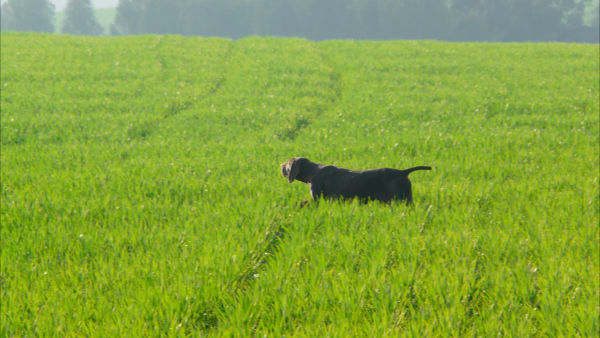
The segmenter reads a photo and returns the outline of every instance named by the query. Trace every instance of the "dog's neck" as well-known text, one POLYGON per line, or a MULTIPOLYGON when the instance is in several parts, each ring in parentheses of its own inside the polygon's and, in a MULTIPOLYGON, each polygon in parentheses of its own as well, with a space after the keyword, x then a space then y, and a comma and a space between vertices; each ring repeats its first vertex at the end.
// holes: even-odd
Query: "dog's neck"
POLYGON ((312 179, 320 169, 321 169, 326 166, 325 165, 308 161, 304 163, 303 162, 301 170, 299 174, 296 178, 296 180, 306 183, 310 183, 312 179))

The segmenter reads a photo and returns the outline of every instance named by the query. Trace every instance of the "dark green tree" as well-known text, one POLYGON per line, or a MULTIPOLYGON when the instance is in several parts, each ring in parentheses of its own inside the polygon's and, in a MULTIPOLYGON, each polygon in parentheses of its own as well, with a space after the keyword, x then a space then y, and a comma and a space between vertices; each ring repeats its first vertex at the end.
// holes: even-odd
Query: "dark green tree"
POLYGON ((1 7, 1 29, 6 30, 27 31, 46 32, 50 33, 54 31, 53 19, 54 17, 54 7, 49 0, 7 0, 1 7))
POLYGON ((118 5, 114 23, 111 26, 111 35, 132 35, 145 33, 142 29, 141 21, 142 21, 142 0, 120 0, 118 5))
POLYGON ((69 0, 65 12, 65 20, 61 31, 66 34, 83 35, 99 35, 103 33, 103 29, 96 19, 90 0, 69 0))
POLYGON ((142 25, 142 29, 145 33, 168 34, 183 34, 183 26, 182 13, 184 9, 181 0, 171 0, 167 1, 163 0, 143 0, 141 23, 142 25))

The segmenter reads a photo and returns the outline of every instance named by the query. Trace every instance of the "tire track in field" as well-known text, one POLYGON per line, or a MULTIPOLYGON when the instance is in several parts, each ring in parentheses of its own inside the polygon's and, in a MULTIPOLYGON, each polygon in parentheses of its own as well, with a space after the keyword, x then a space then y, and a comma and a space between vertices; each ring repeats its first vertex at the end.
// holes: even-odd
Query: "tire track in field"
POLYGON ((329 85, 327 86, 329 90, 324 93, 328 94, 332 91, 334 95, 322 95, 321 99, 325 102, 321 104, 314 104, 306 110, 306 114, 300 114, 295 117, 291 124, 276 133, 277 137, 283 140, 292 141, 297 137, 300 132, 310 126, 312 120, 319 118, 323 113, 331 109, 341 97, 341 88, 340 73, 336 70, 323 50, 316 45, 316 42, 312 42, 311 44, 319 58, 321 64, 325 65, 328 70, 327 78, 328 78, 329 85))
POLYGON ((163 42, 164 36, 158 36, 155 44, 153 48, 156 52, 155 56, 158 62, 163 73, 164 74, 164 70, 168 68, 166 60, 164 56, 160 52, 162 47, 164 43, 163 42))
MULTIPOLYGON (((262 272, 268 268, 269 263, 276 259, 284 240, 288 237, 288 231, 294 226, 293 221, 301 209, 297 209, 283 217, 278 217, 271 221, 262 240, 257 243, 254 249, 248 252, 242 261, 239 272, 236 277, 226 282, 221 295, 212 299, 203 301, 199 304, 196 304, 190 318, 190 326, 186 327, 186 334, 193 335, 198 329, 204 332, 217 328, 219 324, 219 316, 227 312, 231 304, 239 301, 239 297, 243 296, 245 291, 259 278, 262 272)), ((320 233, 320 226, 317 226, 315 234, 320 233)), ((248 316, 256 315, 255 313, 249 312, 248 316)))
MULTIPOLYGON (((285 217, 274 219, 269 225, 263 239, 258 242, 255 247, 244 257, 237 276, 225 284, 222 295, 214 299, 208 300, 196 305, 192 313, 191 321, 192 325, 188 329, 191 334, 194 329, 209 330, 216 328, 219 324, 219 315, 227 311, 228 305, 236 301, 254 282, 261 272, 267 268, 269 263, 277 258, 277 253, 287 235, 288 228, 292 225, 292 220, 298 211, 285 217)), ((306 112, 311 114, 298 114, 290 126, 280 131, 277 135, 280 139, 292 141, 304 130, 310 126, 311 120, 317 118, 334 106, 341 96, 342 90, 340 74, 333 66, 325 52, 313 42, 312 46, 318 55, 321 63, 327 70, 328 85, 319 102, 309 107, 306 112)), ((218 83, 216 91, 222 83, 218 83)))
MULTIPOLYGON (((275 258, 279 248, 286 235, 289 221, 285 219, 275 219, 270 224, 263 239, 257 243, 256 247, 245 256, 238 275, 233 279, 226 283, 221 296, 198 305, 192 313, 191 320, 192 326, 188 328, 188 334, 192 334, 194 329, 209 330, 217 327, 219 320, 217 314, 226 312, 227 304, 235 301, 258 277, 260 272, 266 269, 268 263, 275 258)), ((293 218, 293 213, 287 218, 289 219, 293 218)))
POLYGON ((328 66, 331 70, 329 77, 331 83, 331 87, 334 92, 334 99, 331 103, 330 106, 341 100, 343 88, 341 78, 341 73, 336 68, 331 60, 329 56, 321 47, 317 46, 318 51, 321 58, 322 62, 328 66))
MULTIPOLYGON (((166 110, 162 117, 161 121, 178 114, 185 110, 189 109, 191 107, 196 103, 200 101, 203 101, 213 96, 218 92, 226 78, 223 74, 227 73, 226 67, 223 72, 212 84, 209 88, 204 96, 200 100, 190 99, 185 100, 178 102, 172 102, 166 110)), ((223 64, 227 64, 231 57, 233 48, 234 46, 234 42, 230 42, 227 50, 224 54, 223 59, 223 64)), ((157 56, 162 66, 168 69, 168 67, 164 56, 160 52, 160 47, 158 50, 157 56)))
MULTIPOLYGON (((222 73, 209 87, 206 93, 200 100, 193 98, 189 98, 179 101, 177 100, 167 103, 163 113, 152 119, 129 127, 126 135, 131 139, 144 139, 153 133, 163 121, 175 116, 188 109, 200 101, 204 101, 213 96, 219 91, 225 79, 226 67, 222 73)), ((170 67, 167 61, 168 57, 164 54, 163 50, 164 41, 163 43, 164 36, 159 36, 156 42, 152 47, 155 51, 155 58, 160 66, 161 72, 160 76, 167 80, 172 76, 169 71, 170 67)), ((223 56, 223 64, 227 64, 231 58, 234 42, 232 40, 223 56)))

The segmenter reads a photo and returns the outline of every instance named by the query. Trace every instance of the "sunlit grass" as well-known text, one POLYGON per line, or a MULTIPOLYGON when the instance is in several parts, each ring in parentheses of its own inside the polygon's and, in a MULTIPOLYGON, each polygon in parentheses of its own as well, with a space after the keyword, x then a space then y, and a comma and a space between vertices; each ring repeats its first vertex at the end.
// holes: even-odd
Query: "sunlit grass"
POLYGON ((299 39, 251 38, 236 40, 150 36, 101 39, 31 34, 2 34, 1 109, 2 335, 247 335, 251 334, 324 336, 441 335, 593 335, 598 332, 599 216, 599 100, 598 47, 570 44, 472 44, 425 42, 374 42, 330 41, 315 43, 299 39), (320 201, 299 210, 298 203, 309 198, 308 187, 301 183, 288 184, 279 171, 279 164, 294 155, 353 169, 431 165, 433 171, 412 173, 415 205, 320 201))

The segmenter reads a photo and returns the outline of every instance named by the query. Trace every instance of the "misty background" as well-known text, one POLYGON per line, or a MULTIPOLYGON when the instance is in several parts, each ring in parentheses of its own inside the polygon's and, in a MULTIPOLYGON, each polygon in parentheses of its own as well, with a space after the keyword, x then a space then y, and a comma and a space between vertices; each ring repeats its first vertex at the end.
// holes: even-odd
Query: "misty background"
MULTIPOLYGON (((116 8, 119 2, 119 0, 91 0, 91 3, 94 8, 116 8)), ((66 7, 68 0, 50 0, 51 3, 54 4, 56 11, 63 11, 66 7)), ((5 3, 6 0, 1 1, 5 3)))
POLYGON ((190 36, 221 36, 235 39, 251 35, 262 35, 307 38, 313 40, 336 39, 363 39, 376 40, 407 39, 414 40, 429 39, 451 41, 559 41, 599 43, 600 0, 348 0, 2 0, 2 30, 57 32, 70 34, 97 35, 176 34, 190 36))

